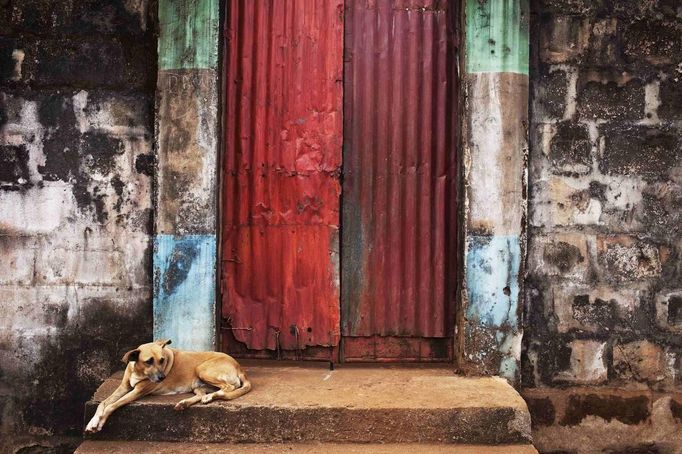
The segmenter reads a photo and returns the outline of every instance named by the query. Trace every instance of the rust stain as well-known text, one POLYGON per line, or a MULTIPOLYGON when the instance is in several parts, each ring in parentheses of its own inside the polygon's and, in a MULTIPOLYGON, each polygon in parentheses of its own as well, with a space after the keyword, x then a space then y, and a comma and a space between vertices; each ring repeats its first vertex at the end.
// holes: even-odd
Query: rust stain
POLYGON ((456 192, 455 181, 457 81, 455 46, 455 11, 445 10, 446 3, 437 1, 403 2, 381 0, 371 1, 346 1, 345 121, 342 252, 342 334, 354 339, 344 339, 345 358, 384 360, 399 358, 426 360, 451 356, 448 341, 443 341, 444 347, 419 338, 451 338, 454 324, 453 291, 455 264, 447 257, 455 257, 454 244, 456 233, 456 192), (371 352, 364 355, 358 353, 358 348, 371 352))
POLYGON ((343 1, 282 0, 268 1, 232 0, 226 26, 226 159, 224 165, 223 294, 222 313, 229 321, 234 341, 251 350, 298 350, 314 346, 332 347, 338 344, 340 335, 338 260, 333 257, 338 246, 341 152, 342 143, 343 1))

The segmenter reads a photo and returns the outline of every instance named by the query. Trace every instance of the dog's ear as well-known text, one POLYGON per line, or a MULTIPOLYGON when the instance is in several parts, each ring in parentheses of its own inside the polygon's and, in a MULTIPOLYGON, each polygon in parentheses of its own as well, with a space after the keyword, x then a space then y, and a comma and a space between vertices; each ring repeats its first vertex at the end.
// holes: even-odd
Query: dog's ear
POLYGON ((161 339, 154 341, 163 348, 164 347, 167 345, 171 344, 173 342, 169 339, 161 339))
POLYGON ((129 351, 123 356, 122 361, 123 363, 136 362, 139 358, 140 350, 138 349, 134 349, 129 351))

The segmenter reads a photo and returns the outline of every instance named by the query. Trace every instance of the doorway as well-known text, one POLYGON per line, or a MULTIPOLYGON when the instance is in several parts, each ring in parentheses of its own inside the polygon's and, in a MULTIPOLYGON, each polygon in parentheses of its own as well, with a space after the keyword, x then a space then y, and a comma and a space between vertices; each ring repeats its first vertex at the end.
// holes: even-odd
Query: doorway
POLYGON ((224 50, 225 150, 223 166, 221 288, 221 343, 223 350, 238 357, 329 360, 335 362, 451 361, 453 354, 457 220, 456 192, 457 98, 457 12, 453 2, 430 0, 279 0, 271 1, 229 0, 227 7, 224 50))

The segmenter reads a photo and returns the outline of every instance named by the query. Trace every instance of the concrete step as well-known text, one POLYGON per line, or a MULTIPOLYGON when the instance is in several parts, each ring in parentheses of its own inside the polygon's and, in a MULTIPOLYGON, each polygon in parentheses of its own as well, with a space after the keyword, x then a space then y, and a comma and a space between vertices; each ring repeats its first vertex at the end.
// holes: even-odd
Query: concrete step
MULTIPOLYGON (((173 411, 174 404, 186 396, 152 396, 124 407, 115 412, 95 439, 108 440, 171 441, 217 443, 294 443, 317 442, 342 443, 416 443, 501 444, 529 444, 531 440, 530 416, 525 403, 518 393, 504 380, 496 377, 474 378, 456 376, 450 369, 439 367, 345 367, 332 371, 310 365, 248 365, 246 369, 254 388, 249 394, 229 402, 219 401, 204 405, 198 404, 182 412, 173 411)), ((107 380, 86 405, 86 422, 90 419, 100 401, 111 393, 120 381, 120 374, 107 380)))
POLYGON ((169 442, 85 441, 75 452, 75 454, 163 454, 169 453, 198 454, 222 454, 226 453, 247 454, 275 454, 280 453, 323 454, 398 454, 402 453, 417 454, 538 454, 537 450, 530 445, 456 445, 434 444, 351 444, 329 443, 287 444, 209 444, 201 443, 169 442))

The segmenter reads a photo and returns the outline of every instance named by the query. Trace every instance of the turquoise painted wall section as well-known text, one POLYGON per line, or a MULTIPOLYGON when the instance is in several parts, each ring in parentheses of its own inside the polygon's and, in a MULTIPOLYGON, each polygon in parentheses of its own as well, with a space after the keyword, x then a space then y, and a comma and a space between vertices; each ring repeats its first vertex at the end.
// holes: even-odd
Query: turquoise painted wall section
POLYGON ((529 45, 529 0, 466 0, 466 39, 466 69, 467 73, 492 72, 512 72, 528 75, 529 45))
POLYGON ((518 308, 519 287, 518 278, 521 260, 521 251, 519 237, 515 235, 505 236, 478 236, 472 235, 467 238, 466 281, 469 303, 466 309, 466 315, 469 320, 477 320, 480 325, 488 327, 496 327, 507 326, 514 329, 518 326, 517 314, 518 308))
MULTIPOLYGON (((502 355, 497 374, 514 383, 518 377, 518 366, 520 357, 521 337, 519 314, 519 274, 521 262, 521 248, 519 235, 484 236, 472 235, 467 238, 466 280, 468 304, 466 308, 466 319, 475 326, 474 330, 487 332, 494 337, 494 353, 502 355)), ((486 357, 489 352, 478 351, 472 353, 486 357)), ((499 366, 491 365, 491 369, 499 366)))
POLYGON ((158 45, 159 70, 178 69, 216 69, 218 58, 219 24, 219 0, 160 0, 158 10, 160 33, 158 45))
POLYGON ((215 307, 216 235, 186 235, 182 236, 164 235, 157 235, 154 242, 153 262, 154 296, 154 338, 171 338, 174 347, 190 350, 213 350, 215 343, 215 307))

